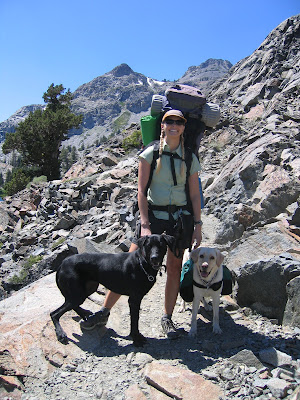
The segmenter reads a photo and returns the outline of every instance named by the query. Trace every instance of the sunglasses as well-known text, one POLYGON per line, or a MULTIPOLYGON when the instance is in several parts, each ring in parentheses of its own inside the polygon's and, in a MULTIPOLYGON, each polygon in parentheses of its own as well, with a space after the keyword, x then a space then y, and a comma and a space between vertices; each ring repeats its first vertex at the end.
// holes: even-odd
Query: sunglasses
POLYGON ((180 126, 186 125, 185 124, 184 120, 180 119, 181 120, 175 120, 167 118, 164 122, 168 125, 172 125, 174 124, 180 126))

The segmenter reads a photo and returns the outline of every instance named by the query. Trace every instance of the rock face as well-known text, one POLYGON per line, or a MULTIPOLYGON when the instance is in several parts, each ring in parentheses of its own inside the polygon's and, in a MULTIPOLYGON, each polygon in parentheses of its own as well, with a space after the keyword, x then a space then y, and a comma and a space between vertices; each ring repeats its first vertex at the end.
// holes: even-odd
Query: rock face
POLYGON ((189 67, 185 74, 177 81, 180 83, 198 87, 205 93, 207 93, 213 81, 221 78, 226 75, 232 66, 230 62, 226 60, 216 59, 209 59, 203 63, 198 66, 193 66, 189 67))
POLYGON ((6 132, 7 133, 13 132, 15 131, 15 127, 28 116, 30 112, 34 112, 37 109, 41 109, 44 107, 41 105, 28 105, 30 106, 25 106, 20 109, 14 114, 9 118, 3 122, 0 123, 0 143, 4 141, 6 132))
POLYGON ((238 277, 237 280, 238 286, 236 296, 238 304, 242 306, 249 306, 257 312, 266 316, 271 319, 276 319, 281 325, 285 317, 285 323, 291 323, 292 321, 288 321, 291 314, 291 309, 295 310, 295 306, 299 300, 299 296, 296 293, 295 288, 297 287, 298 277, 300 277, 300 262, 295 259, 289 254, 283 255, 268 260, 264 260, 244 264, 237 272, 238 277), (288 297, 289 292, 293 305, 286 309, 288 297), (272 296, 271 293, 276 293, 276 296, 272 296))
POLYGON ((221 244, 238 239, 250 226, 267 221, 284 212, 294 202, 296 210, 299 193, 299 176, 300 172, 299 145, 299 41, 300 17, 296 16, 285 21, 276 28, 253 54, 240 62, 231 69, 230 75, 225 77, 222 82, 212 88, 209 94, 213 100, 220 104, 223 111, 222 119, 216 130, 204 139, 200 154, 204 171, 208 173, 205 193, 207 206, 216 216, 226 218, 216 240, 221 244))

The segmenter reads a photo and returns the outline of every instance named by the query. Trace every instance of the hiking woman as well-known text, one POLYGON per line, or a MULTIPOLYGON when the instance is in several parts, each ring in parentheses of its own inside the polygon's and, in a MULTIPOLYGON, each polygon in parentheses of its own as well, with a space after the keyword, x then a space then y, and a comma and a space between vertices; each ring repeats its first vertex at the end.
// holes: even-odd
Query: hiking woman
MULTIPOLYGON (((178 338, 179 334, 171 319, 179 290, 183 250, 193 245, 198 248, 202 240, 201 225, 201 205, 198 175, 201 166, 195 154, 190 154, 190 171, 187 179, 187 164, 184 159, 188 156, 185 150, 183 136, 186 120, 180 110, 170 110, 165 113, 162 119, 159 149, 159 154, 149 188, 146 191, 150 173, 151 165, 154 154, 154 146, 147 147, 140 155, 138 178, 138 202, 140 217, 132 244, 129 251, 137 250, 137 238, 147 235, 165 233, 177 237, 177 247, 173 252, 168 248, 166 267, 167 275, 165 290, 165 297, 164 314, 161 320, 163 331, 169 339, 178 338), (189 226, 185 226, 185 220, 189 221, 189 226), (187 189, 190 196, 185 195, 187 189), (188 178, 188 189, 186 184, 188 178)), ((113 292, 108 292, 101 310, 81 323, 82 329, 91 329, 96 325, 106 325, 110 310, 117 301, 121 295, 113 292)))

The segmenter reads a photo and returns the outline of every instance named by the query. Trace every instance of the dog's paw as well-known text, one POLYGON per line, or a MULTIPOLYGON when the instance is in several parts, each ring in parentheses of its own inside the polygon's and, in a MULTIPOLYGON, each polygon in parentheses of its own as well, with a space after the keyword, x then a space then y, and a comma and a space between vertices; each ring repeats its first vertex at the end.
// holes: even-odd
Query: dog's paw
POLYGON ((63 344, 66 345, 69 343, 69 340, 67 336, 65 335, 61 335, 57 337, 58 341, 63 344))
POLYGON ((222 329, 218 326, 214 326, 213 329, 213 333, 218 334, 222 334, 222 329))
POLYGON ((132 340, 133 338, 133 345, 136 347, 142 347, 147 341, 147 340, 143 335, 139 333, 138 335, 132 335, 131 333, 132 340))
POLYGON ((181 305, 178 309, 178 312, 181 313, 185 312, 186 310, 185 306, 181 305))

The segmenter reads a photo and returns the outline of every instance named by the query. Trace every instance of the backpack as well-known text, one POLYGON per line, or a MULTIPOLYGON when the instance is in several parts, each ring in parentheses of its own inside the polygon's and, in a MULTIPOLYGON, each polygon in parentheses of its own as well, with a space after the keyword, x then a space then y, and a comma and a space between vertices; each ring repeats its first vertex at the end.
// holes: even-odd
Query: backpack
MULTIPOLYGON (((194 264, 192 259, 188 259, 182 267, 180 282, 180 288, 179 292, 183 300, 187 302, 192 302, 194 297, 193 288, 193 264, 194 264)), ((227 266, 223 265, 223 286, 222 290, 221 295, 228 295, 232 293, 232 288, 234 280, 231 272, 227 266)))
POLYGON ((141 118, 141 126, 143 142, 145 146, 155 140, 159 139, 160 133, 160 126, 162 118, 165 112, 171 109, 177 109, 182 111, 187 121, 184 136, 185 139, 184 146, 194 153, 198 157, 198 151, 201 139, 203 138, 205 129, 216 125, 220 118, 220 110, 218 105, 211 103, 207 103, 205 97, 200 90, 194 87, 186 85, 177 84, 165 90, 165 96, 155 95, 152 98, 150 115, 141 118))
MULTIPOLYGON (((192 153, 189 149, 185 149, 186 176, 185 191, 187 200, 187 204, 185 207, 189 210, 191 214, 193 214, 192 209, 192 205, 189 193, 189 187, 188 178, 190 174, 190 170, 192 162, 192 153)), ((159 140, 155 140, 143 148, 140 153, 149 147, 153 145, 154 149, 153 150, 153 158, 150 167, 150 171, 148 181, 145 190, 145 195, 147 193, 152 181, 154 171, 156 166, 156 162, 159 157, 159 140)), ((136 217, 139 211, 138 204, 138 200, 133 205, 132 212, 136 217)), ((204 206, 204 201, 201 183, 200 177, 199 179, 199 190, 200 190, 202 209, 204 206)), ((164 152, 162 153, 171 156, 172 153, 164 152)), ((180 158, 178 154, 173 155, 177 158, 180 158)), ((174 175, 173 178, 174 180, 174 175)))
MULTIPOLYGON (((150 186, 155 168, 157 159, 159 158, 159 141, 157 140, 148 144, 143 150, 144 152, 145 148, 149 147, 153 145, 154 149, 153 150, 153 157, 150 168, 149 178, 145 189, 146 194, 150 186)), ((192 162, 192 155, 191 151, 187 148, 185 151, 186 174, 186 178, 185 189, 187 200, 187 207, 191 210, 192 210, 191 199, 190 201, 189 191, 188 178, 190 174, 190 170, 192 162)), ((163 154, 170 156, 171 156, 171 153, 167 152, 164 151, 163 154)), ((173 153, 173 154, 176 158, 180 158, 179 155, 173 153)), ((174 180, 174 175, 173 178, 174 180)))
MULTIPOLYGON (((159 154, 159 140, 161 129, 161 124, 163 116, 168 110, 175 109, 181 110, 187 120, 184 133, 185 162, 187 167, 186 184, 185 188, 188 207, 192 209, 189 193, 188 180, 192 159, 192 152, 198 157, 198 149, 205 130, 207 126, 212 127, 218 123, 220 116, 220 110, 218 105, 211 103, 207 103, 205 97, 199 89, 186 85, 177 84, 165 90, 165 96, 157 95, 152 95, 151 110, 150 114, 141 118, 141 125, 142 137, 144 146, 143 150, 150 145, 154 144, 153 160, 151 166, 149 178, 146 188, 146 193, 151 183, 155 167, 159 154)), ((204 203, 203 192, 200 177, 199 179, 199 188, 201 199, 201 208, 204 208, 204 203)), ((133 209, 137 211, 137 205, 135 204, 133 209)))
POLYGON ((177 84, 165 90, 165 95, 171 108, 174 109, 178 109, 185 113, 187 112, 196 116, 201 115, 202 106, 206 103, 206 99, 199 89, 186 85, 177 84))

